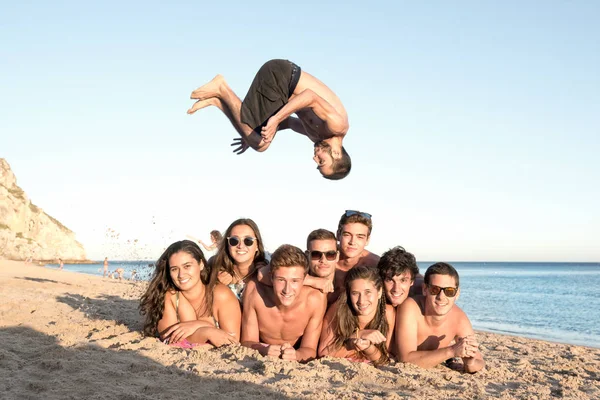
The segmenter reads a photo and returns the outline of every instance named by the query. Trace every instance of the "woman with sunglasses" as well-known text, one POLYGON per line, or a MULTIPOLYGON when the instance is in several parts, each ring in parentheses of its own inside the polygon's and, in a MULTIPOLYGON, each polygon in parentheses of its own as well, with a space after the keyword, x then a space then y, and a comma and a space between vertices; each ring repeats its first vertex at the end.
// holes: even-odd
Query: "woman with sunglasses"
POLYGON ((147 290, 141 298, 140 307, 141 314, 145 315, 144 334, 151 336, 158 336, 167 343, 191 348, 196 344, 209 343, 217 347, 228 344, 239 342, 241 323, 241 309, 238 301, 228 288, 221 284, 211 282, 209 270, 204 256, 199 246, 188 239, 171 244, 159 258, 147 290))
POLYGON ((265 253, 261 235, 257 225, 252 219, 247 218, 243 218, 235 221, 228 227, 212 264, 213 275, 212 279, 229 286, 229 287, 240 301, 245 283, 248 279, 255 271, 257 264, 265 264, 265 253))
POLYGON ((371 362, 376 365, 386 364, 389 360, 389 353, 395 320, 395 315, 393 307, 386 304, 382 281, 376 267, 356 266, 347 273, 344 286, 345 290, 337 301, 327 312, 324 319, 318 352, 319 356, 330 356, 350 359, 356 361, 371 362))

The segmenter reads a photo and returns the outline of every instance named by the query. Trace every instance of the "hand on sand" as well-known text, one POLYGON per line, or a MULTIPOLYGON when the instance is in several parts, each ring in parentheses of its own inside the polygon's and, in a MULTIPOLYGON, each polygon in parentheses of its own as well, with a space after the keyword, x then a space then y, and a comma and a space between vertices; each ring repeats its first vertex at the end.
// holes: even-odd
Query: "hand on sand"
POLYGON ((223 331, 222 329, 216 328, 211 328, 210 336, 208 337, 208 341, 216 347, 220 347, 224 345, 227 345, 239 343, 236 339, 233 333, 223 331))
POLYGON ((361 339, 365 339, 369 341, 374 344, 377 344, 382 343, 386 341, 386 338, 380 331, 376 330, 371 329, 367 330, 363 330, 359 331, 359 338, 361 339))
POLYGON ((278 358, 281 356, 282 352, 281 345, 269 345, 268 347, 267 356, 272 357, 278 358))
POLYGON ((284 360, 296 361, 297 357, 296 356, 296 351, 293 346, 289 343, 285 342, 287 343, 282 344, 281 347, 281 354, 280 358, 284 360))
POLYGON ((181 341, 194 333, 199 327, 196 321, 190 321, 178 323, 172 326, 165 332, 164 337, 167 339, 168 343, 177 343, 181 341))
POLYGON ((274 117, 270 117, 266 125, 262 127, 261 131, 261 135, 265 143, 268 143, 272 141, 279 125, 277 119, 274 117))
POLYGON ((234 138, 234 140, 231 146, 238 146, 233 151, 233 152, 238 154, 239 155, 244 153, 249 147, 248 143, 242 138, 234 138))
POLYGON ((453 346, 455 357, 459 357, 466 358, 474 357, 477 353, 479 344, 476 340, 475 335, 469 335, 469 336, 457 338, 456 342, 453 346))

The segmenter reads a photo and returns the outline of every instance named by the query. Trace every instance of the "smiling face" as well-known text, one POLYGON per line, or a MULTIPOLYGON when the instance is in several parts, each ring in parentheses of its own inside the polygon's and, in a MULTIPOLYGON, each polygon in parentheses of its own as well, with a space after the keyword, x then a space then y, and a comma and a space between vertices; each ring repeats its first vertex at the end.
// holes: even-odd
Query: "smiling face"
POLYGON ((313 240, 309 243, 309 247, 307 251, 309 260, 309 267, 312 275, 323 278, 331 277, 335 272, 337 262, 339 258, 339 254, 337 251, 337 245, 336 240, 330 239, 323 240, 313 240), (314 259, 311 255, 311 251, 317 251, 322 253, 335 252, 336 254, 335 258, 331 261, 327 259, 325 254, 321 254, 320 259, 314 259))
POLYGON ((184 291, 191 289, 196 285, 201 282, 200 277, 200 272, 203 270, 204 266, 202 262, 199 263, 192 255, 184 251, 180 251, 170 256, 168 261, 169 273, 171 278, 175 285, 179 290, 184 291))
POLYGON ((290 267, 280 267, 273 271, 271 275, 273 286, 273 290, 278 304, 287 307, 291 306, 299 295, 303 287, 304 279, 306 274, 304 266, 294 266, 290 267))
POLYGON ((254 259, 258 251, 258 241, 254 240, 251 246, 247 246, 244 242, 245 237, 256 239, 256 235, 251 227, 247 225, 238 225, 233 227, 231 231, 230 237, 235 237, 239 239, 236 246, 232 246, 227 242, 229 253, 235 264, 240 265, 251 263, 254 259))
POLYGON ((398 275, 393 276, 392 278, 384 280, 384 286, 388 302, 394 307, 396 307, 404 302, 408 296, 410 289, 414 282, 411 278, 411 275, 409 271, 406 271, 398 275))
POLYGON ((432 315, 441 316, 448 314, 454 305, 460 294, 460 288, 454 297, 447 297, 442 289, 437 295, 432 295, 429 290, 428 286, 449 287, 456 287, 456 279, 448 275, 434 274, 429 277, 429 284, 423 284, 423 294, 425 297, 426 312, 432 315))
POLYGON ((339 233, 338 239, 340 242, 340 250, 343 256, 347 258, 351 258, 360 256, 364 250, 365 246, 369 244, 369 230, 367 226, 361 223, 348 223, 343 225, 339 233))
POLYGON ((372 317, 376 315, 379 304, 379 300, 382 295, 382 290, 377 290, 374 282, 364 279, 356 279, 349 283, 349 296, 353 308, 359 316, 372 317))

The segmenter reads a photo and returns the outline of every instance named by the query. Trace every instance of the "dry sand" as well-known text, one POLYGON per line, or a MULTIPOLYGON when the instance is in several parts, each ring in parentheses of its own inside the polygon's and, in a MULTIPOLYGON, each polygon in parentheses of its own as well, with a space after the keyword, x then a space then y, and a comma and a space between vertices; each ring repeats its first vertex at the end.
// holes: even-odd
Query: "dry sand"
POLYGON ((162 399, 265 398, 356 399, 368 398, 463 399, 499 398, 504 399, 600 399, 600 349, 591 348, 478 332, 487 367, 473 376, 442 366, 429 370, 397 362, 378 369, 372 366, 340 359, 326 358, 302 364, 264 358, 252 350, 238 346, 218 349, 207 347, 191 350, 169 347, 152 338, 145 338, 140 334, 141 320, 136 307, 146 283, 124 282, 8 261, 0 261, 0 399, 162 399))

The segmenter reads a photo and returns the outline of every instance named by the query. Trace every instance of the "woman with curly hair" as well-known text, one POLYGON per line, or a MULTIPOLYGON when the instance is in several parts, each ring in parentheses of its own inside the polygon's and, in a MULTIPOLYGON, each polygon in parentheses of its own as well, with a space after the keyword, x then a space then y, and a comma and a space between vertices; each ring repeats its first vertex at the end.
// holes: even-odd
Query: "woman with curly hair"
POLYGON ((325 316, 323 323, 318 353, 320 357, 326 355, 360 361, 371 362, 376 365, 386 364, 389 360, 389 353, 395 320, 394 308, 390 305, 386 305, 386 299, 383 293, 383 284, 376 267, 357 266, 349 270, 345 279, 345 290, 337 301, 330 307, 325 316))
POLYGON ((190 240, 183 240, 171 244, 156 262, 155 270, 148 287, 140 302, 140 313, 145 316, 144 333, 150 336, 158 336, 167 343, 188 347, 197 344, 209 343, 217 347, 228 344, 239 342, 241 323, 241 312, 239 302, 226 286, 210 280, 210 273, 204 256, 199 246, 190 240))
POLYGON ((238 299, 241 299, 244 286, 248 279, 255 271, 258 264, 262 265, 266 263, 265 256, 264 246, 260 232, 257 225, 252 219, 246 218, 235 220, 227 229, 223 239, 220 243, 218 252, 212 261, 213 279, 229 286, 238 299))

